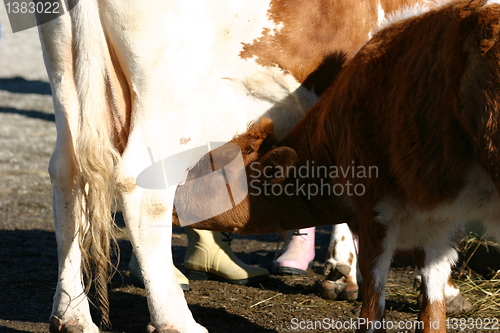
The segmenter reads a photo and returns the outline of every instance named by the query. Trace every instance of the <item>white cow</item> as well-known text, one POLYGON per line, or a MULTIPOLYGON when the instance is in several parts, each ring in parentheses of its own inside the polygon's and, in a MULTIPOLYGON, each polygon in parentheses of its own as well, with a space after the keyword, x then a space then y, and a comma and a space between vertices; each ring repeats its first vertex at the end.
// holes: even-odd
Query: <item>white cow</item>
MULTIPOLYGON (((207 332, 192 317, 172 271, 171 240, 171 219, 176 185, 184 180, 185 172, 198 158, 201 152, 193 149, 215 141, 228 141, 236 134, 245 130, 248 123, 264 115, 275 121, 278 136, 283 137, 315 101, 317 97, 299 84, 335 49, 352 54, 368 39, 370 31, 393 4, 389 1, 368 0, 353 2, 349 0, 335 1, 240 0, 236 1, 199 0, 183 1, 81 0, 69 13, 40 26, 44 57, 52 88, 56 116, 57 142, 49 167, 53 188, 54 210, 59 259, 59 277, 52 310, 51 332, 72 331, 97 332, 98 328, 91 319, 83 274, 95 284, 105 323, 108 319, 107 287, 109 264, 109 237, 112 225, 109 211, 114 190, 118 189, 131 241, 142 271, 151 316, 148 332, 207 332), (183 158, 175 162, 175 173, 167 172, 164 188, 150 189, 138 186, 136 178, 152 164, 175 155, 183 158), (191 150, 191 156, 175 154, 191 150)), ((416 0, 401 0, 398 5, 416 0)))
MULTIPOLYGON (((54 212, 59 255, 59 278, 52 311, 51 328, 55 332, 75 325, 85 332, 98 332, 97 326, 92 322, 80 269, 82 264, 93 271, 98 292, 103 298, 107 281, 110 223, 109 207, 113 192, 109 184, 115 182, 119 190, 132 244, 142 269, 151 317, 149 332, 173 329, 183 332, 207 332, 192 317, 172 271, 171 240, 171 219, 175 186, 156 190, 144 189, 136 185, 136 177, 151 164, 151 158, 158 160, 211 141, 227 141, 281 100, 293 93, 301 103, 275 109, 273 114, 283 125, 283 134, 289 130, 314 100, 305 95, 292 75, 280 68, 259 66, 254 59, 237 58, 243 42, 250 43, 261 35, 264 28, 277 29, 267 17, 269 1, 192 1, 187 5, 181 1, 104 1, 86 0, 80 2, 70 13, 40 27, 46 65, 53 90, 58 138, 49 169, 54 189, 54 212), (88 253, 80 251, 82 245, 87 246, 91 256, 98 256, 98 262, 90 263, 88 253)), ((184 160, 179 168, 187 170, 189 161, 184 160)), ((104 301, 101 305, 105 314, 108 304, 104 301)))

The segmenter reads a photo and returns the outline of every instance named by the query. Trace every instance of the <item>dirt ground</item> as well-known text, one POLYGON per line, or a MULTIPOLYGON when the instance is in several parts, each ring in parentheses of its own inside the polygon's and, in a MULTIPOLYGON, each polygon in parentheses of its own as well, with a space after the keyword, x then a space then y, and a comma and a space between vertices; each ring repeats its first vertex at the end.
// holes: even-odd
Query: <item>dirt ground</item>
MULTIPOLYGON (((5 13, 5 8, 0 4, 0 19, 3 34, 0 43, 0 332, 47 332, 52 300, 57 278, 57 252, 52 223, 51 186, 47 171, 48 162, 55 140, 55 126, 50 91, 41 55, 36 28, 12 35, 5 13)), ((329 238, 329 227, 323 227, 317 232, 316 258, 313 269, 303 276, 272 276, 268 282, 253 286, 238 286, 209 281, 191 281, 191 291, 184 293, 196 320, 213 332, 344 332, 347 330, 321 329, 298 329, 299 325, 305 327, 315 321, 349 321, 357 318, 361 302, 339 302, 325 301, 318 296, 318 281, 322 280, 322 270, 329 238)), ((144 332, 149 319, 144 289, 130 283, 127 266, 130 255, 130 243, 126 240, 120 240, 121 260, 118 274, 114 277, 110 289, 112 332, 144 332)), ((416 320, 416 293, 412 290, 413 267, 391 268, 387 291, 387 320, 416 320)), ((267 268, 271 265, 278 238, 276 233, 249 237, 234 236, 233 249, 242 260, 250 264, 267 268)), ((186 245, 186 236, 182 229, 175 229, 173 243, 174 260, 181 269, 186 245)))

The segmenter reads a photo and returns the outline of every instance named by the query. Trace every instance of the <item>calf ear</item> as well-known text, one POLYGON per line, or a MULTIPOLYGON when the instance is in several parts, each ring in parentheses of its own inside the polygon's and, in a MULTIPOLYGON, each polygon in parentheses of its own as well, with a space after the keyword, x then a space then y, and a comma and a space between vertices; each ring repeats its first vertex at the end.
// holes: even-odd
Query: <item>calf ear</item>
POLYGON ((246 132, 234 138, 230 141, 240 147, 246 164, 256 160, 259 160, 261 156, 278 144, 278 142, 274 134, 273 123, 271 119, 267 118, 261 118, 258 122, 251 124, 246 132))
POLYGON ((286 147, 277 147, 268 152, 260 159, 261 167, 265 172, 264 175, 270 175, 272 178, 265 178, 271 183, 279 183, 283 182, 286 178, 287 172, 288 169, 296 164, 298 158, 296 152, 292 148, 286 147))
POLYGON ((475 7, 479 5, 484 5, 479 2, 472 2, 465 4, 461 15, 464 19, 460 22, 460 35, 474 47, 480 46, 479 47, 480 54, 484 56, 496 45, 497 45, 500 37, 500 5, 496 3, 484 7, 479 10, 468 10, 472 7, 475 7))
POLYGON ((500 28, 499 21, 497 16, 488 22, 482 26, 482 31, 481 31, 483 39, 480 42, 480 46, 481 54, 484 55, 487 53, 498 43, 500 34, 500 28))

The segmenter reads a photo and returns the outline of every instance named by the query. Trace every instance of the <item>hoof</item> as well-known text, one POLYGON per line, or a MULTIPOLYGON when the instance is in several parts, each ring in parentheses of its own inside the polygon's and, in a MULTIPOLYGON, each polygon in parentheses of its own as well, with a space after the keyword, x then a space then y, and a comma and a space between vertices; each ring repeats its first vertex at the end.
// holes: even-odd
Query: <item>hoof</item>
POLYGON ((177 330, 172 328, 168 328, 164 327, 165 328, 158 329, 150 323, 149 325, 148 323, 147 332, 150 333, 181 333, 181 332, 177 330))
POLYGON ((346 285, 347 284, 340 281, 338 281, 324 280, 321 284, 320 296, 324 299, 329 300, 335 300, 339 299, 340 294, 345 290, 346 285))
MULTIPOLYGON (((448 315, 459 314, 464 313, 469 311, 473 308, 471 304, 465 297, 460 294, 458 294, 458 295, 452 298, 448 297, 446 299, 446 314, 448 315)), ((417 300, 419 307, 421 306, 423 299, 423 295, 424 294, 420 293, 417 300)))
POLYGON ((471 304, 465 297, 460 294, 455 297, 451 299, 447 299, 446 304, 446 313, 449 315, 454 314, 458 314, 470 311, 473 308, 471 304))
POLYGON ((62 322, 59 318, 55 316, 51 316, 50 321, 50 325, 49 329, 50 333, 83 333, 84 331, 83 327, 77 324, 72 321, 69 321, 64 324, 62 322))
POLYGON ((321 284, 320 291, 320 296, 325 299, 330 300, 346 300, 353 301, 357 299, 359 290, 357 284, 349 281, 348 276, 351 270, 351 266, 340 264, 334 268, 330 267, 328 271, 327 276, 321 284))

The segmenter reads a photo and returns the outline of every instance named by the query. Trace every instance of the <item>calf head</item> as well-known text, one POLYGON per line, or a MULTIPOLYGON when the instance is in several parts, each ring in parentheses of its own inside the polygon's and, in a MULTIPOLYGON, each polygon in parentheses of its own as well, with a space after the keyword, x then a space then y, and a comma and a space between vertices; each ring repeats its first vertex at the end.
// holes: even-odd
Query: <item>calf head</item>
MULTIPOLYGON (((316 193, 312 194, 308 190, 310 179, 300 179, 290 169, 299 165, 299 156, 293 148, 280 146, 274 134, 272 120, 265 118, 250 126, 247 132, 235 138, 230 142, 212 151, 188 172, 188 180, 182 187, 187 187, 186 191, 176 193, 176 201, 195 211, 199 211, 199 199, 194 199, 189 193, 206 191, 206 198, 212 202, 220 202, 221 196, 226 196, 227 192, 210 183, 205 183, 202 188, 191 185, 189 181, 220 169, 224 165, 229 165, 236 153, 241 153, 244 166, 230 172, 233 176, 225 177, 244 179, 246 184, 239 184, 240 188, 235 189, 233 184, 227 184, 227 189, 232 193, 240 193, 246 190, 247 194, 241 201, 234 201, 232 207, 224 210, 219 214, 206 219, 196 216, 199 222, 189 225, 194 228, 249 234, 284 231, 318 225, 347 222, 353 214, 345 197, 323 196, 316 193)), ((174 211, 174 225, 178 220, 178 216, 174 211)))
POLYGON ((275 147, 278 142, 274 134, 272 120, 264 119, 249 127, 248 131, 240 136, 205 155, 194 167, 189 170, 186 182, 178 188, 175 201, 176 209, 173 217, 174 225, 183 224, 179 208, 182 204, 183 210, 189 212, 189 220, 195 222, 188 225, 195 228, 246 234, 251 234, 271 232, 279 232, 314 223, 305 205, 298 196, 288 196, 283 193, 272 192, 269 187, 284 181, 286 177, 280 177, 276 170, 294 164, 297 158, 293 149, 286 147, 275 147), (221 186, 221 177, 204 177, 209 174, 213 174, 218 172, 222 174, 225 180, 221 186), (231 206, 221 207, 221 203, 227 202, 228 193, 231 201, 231 206), (207 178, 200 182, 191 182, 202 177, 207 178), (244 162, 240 164, 233 162, 238 158, 244 162), (207 209, 219 213, 215 214, 207 213, 207 209))

